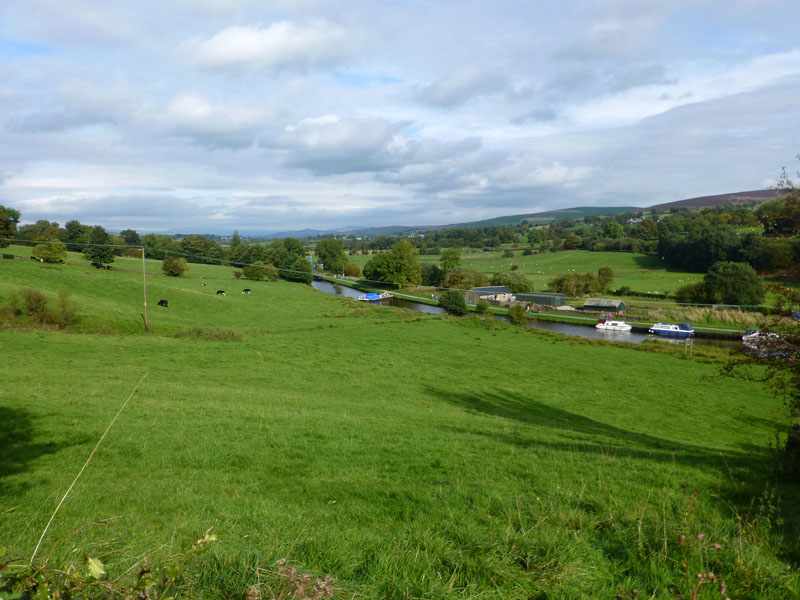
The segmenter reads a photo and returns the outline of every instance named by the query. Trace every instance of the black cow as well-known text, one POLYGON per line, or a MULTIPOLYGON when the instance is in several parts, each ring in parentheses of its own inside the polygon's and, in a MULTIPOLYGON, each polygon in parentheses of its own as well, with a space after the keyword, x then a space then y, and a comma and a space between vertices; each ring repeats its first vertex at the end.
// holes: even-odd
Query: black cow
POLYGON ((158 306, 168 307, 168 301, 164 299, 162 299, 157 302, 158 306))
POLYGON ((204 287, 206 286, 206 283, 203 283, 201 284, 203 288, 204 287))
POLYGON ((217 290, 216 295, 221 296, 225 296, 226 294, 224 290, 217 290))
POLYGON ((251 293, 251 289, 249 288, 245 288, 244 290, 243 288, 242 294, 249 294, 251 293))

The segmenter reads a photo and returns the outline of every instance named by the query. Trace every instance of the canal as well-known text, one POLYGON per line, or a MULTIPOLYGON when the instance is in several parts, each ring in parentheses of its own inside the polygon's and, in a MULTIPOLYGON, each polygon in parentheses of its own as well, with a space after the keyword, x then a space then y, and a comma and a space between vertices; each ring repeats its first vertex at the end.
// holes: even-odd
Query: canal
MULTIPOLYGON (((534 319, 528 319, 527 328, 543 329, 563 334, 595 339, 604 339, 609 341, 638 343, 653 337, 643 333, 603 331, 596 329, 587 320, 587 325, 572 324, 534 319)), ((314 280, 311 286, 318 290, 333 295, 337 295, 355 300, 364 295, 364 292, 339 284, 339 291, 330 281, 318 281, 314 280)), ((394 296, 391 301, 391 306, 411 309, 430 314, 443 314, 447 311, 439 307, 400 298, 394 296)), ((700 345, 734 349, 742 346, 739 339, 711 339, 698 337, 693 340, 694 345, 700 345)), ((666 343, 673 343, 684 344, 683 340, 655 338, 666 343)), ((507 318, 502 315, 492 314, 494 318, 507 322, 507 318)))

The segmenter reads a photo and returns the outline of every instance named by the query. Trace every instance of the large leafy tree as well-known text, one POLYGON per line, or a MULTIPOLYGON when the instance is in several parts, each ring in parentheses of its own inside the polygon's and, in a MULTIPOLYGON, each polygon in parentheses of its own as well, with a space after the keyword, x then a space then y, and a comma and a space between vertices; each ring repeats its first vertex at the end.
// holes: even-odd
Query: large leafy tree
POLYGON ((343 240, 332 238, 326 238, 319 241, 316 246, 316 253, 317 261, 325 266, 325 269, 332 272, 341 272, 346 259, 343 240))
POLYGON ((7 247, 10 242, 9 240, 15 237, 16 229, 18 223, 21 215, 18 210, 0 205, 0 247, 7 247))
POLYGON ((745 263, 729 262, 719 262, 714 264, 705 276, 703 285, 707 302, 715 304, 750 305, 756 305, 763 301, 765 294, 761 281, 756 272, 751 266, 745 263))
POLYGON ((447 248, 442 251, 440 262, 442 270, 446 273, 457 269, 461 264, 461 252, 459 248, 455 247, 447 248))
POLYGON ((83 255, 89 262, 104 265, 114 262, 115 250, 112 245, 113 239, 102 226, 94 226, 91 230, 88 237, 88 244, 83 251, 83 255))
POLYGON ((365 277, 374 281, 390 282, 400 286, 417 284, 421 282, 421 268, 417 261, 418 251, 406 238, 396 242, 389 252, 377 255, 366 264, 363 270, 365 277))
POLYGON ((491 284, 495 286, 505 286, 515 294, 533 292, 533 285, 531 281, 521 273, 515 272, 502 272, 494 275, 491 279, 491 284))
POLYGON ((62 240, 66 245, 68 251, 79 252, 83 250, 86 242, 88 241, 91 230, 90 226, 81 224, 78 220, 70 220, 65 225, 62 240))

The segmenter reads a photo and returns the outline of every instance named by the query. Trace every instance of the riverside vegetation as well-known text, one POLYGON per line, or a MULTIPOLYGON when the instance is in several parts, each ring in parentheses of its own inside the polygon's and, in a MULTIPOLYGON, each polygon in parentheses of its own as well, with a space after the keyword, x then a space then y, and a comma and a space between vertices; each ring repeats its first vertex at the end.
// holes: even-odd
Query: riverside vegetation
POLYGON ((232 268, 195 264, 184 278, 161 276, 161 261, 147 261, 151 334, 143 333, 141 259, 117 258, 111 271, 94 270, 70 253, 64 266, 7 260, 0 263, 0 305, 7 307, 16 293, 18 309, 3 316, 0 410, 0 597, 22 594, 125 597, 285 598, 294 597, 393 598, 788 598, 800 596, 800 486, 773 475, 771 441, 786 425, 781 403, 756 383, 717 377, 720 365, 694 357, 605 344, 586 344, 477 317, 451 318, 356 303, 284 281, 248 281, 253 294, 241 295, 232 268), (55 316, 64 305, 68 323, 37 323, 25 309, 26 290, 39 290, 55 316), (32 564, 29 559, 56 506, 116 414, 120 415, 56 515, 32 564), (154 306, 158 298, 169 299, 169 309, 154 306))

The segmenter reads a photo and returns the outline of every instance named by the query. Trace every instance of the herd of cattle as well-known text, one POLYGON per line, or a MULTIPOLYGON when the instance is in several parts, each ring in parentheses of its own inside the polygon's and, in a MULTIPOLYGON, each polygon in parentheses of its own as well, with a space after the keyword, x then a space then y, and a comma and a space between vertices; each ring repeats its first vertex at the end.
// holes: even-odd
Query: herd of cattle
MULTIPOLYGON (((157 304, 162 307, 168 307, 168 300, 164 299, 160 299, 157 304)), ((225 296, 226 294, 225 290, 217 290, 216 295, 221 296, 225 296)), ((244 294, 250 294, 252 289, 248 288, 244 288, 241 293, 244 294)), ((202 286, 205 287, 206 283, 203 283, 202 286)))

